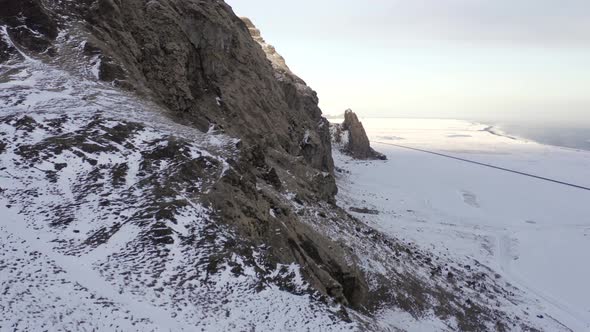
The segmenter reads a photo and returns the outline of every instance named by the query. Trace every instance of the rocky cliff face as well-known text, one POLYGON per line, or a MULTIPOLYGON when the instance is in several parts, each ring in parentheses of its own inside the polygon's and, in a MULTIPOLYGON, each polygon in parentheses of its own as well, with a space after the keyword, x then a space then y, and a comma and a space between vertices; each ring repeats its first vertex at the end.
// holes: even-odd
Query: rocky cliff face
POLYGON ((224 2, 209 2, 163 1, 159 2, 131 1, 120 2, 98 1, 84 15, 92 25, 95 47, 101 50, 102 56, 112 59, 108 62, 125 69, 117 75, 105 75, 104 79, 128 82, 136 90, 144 90, 162 102, 184 121, 189 121, 202 130, 216 129, 241 138, 247 143, 260 145, 263 149, 274 149, 295 156, 303 156, 307 164, 320 171, 331 173, 333 165, 325 122, 318 107, 315 93, 300 93, 299 81, 280 81, 275 78, 275 70, 269 64, 260 48, 253 43, 248 30, 224 2))
MULTIPOLYGON (((321 116, 316 94, 294 75, 280 75, 268 60, 260 45, 253 41, 248 28, 225 3, 217 1, 116 1, 108 0, 69 2, 57 2, 36 0, 18 1, 3 0, 2 4, 11 11, 2 12, 2 44, 5 81, 20 69, 18 62, 40 67, 42 61, 81 75, 88 79, 96 79, 120 91, 124 90, 158 105, 172 120, 214 135, 229 136, 237 139, 234 148, 239 152, 225 159, 226 168, 209 189, 192 193, 197 200, 215 212, 212 217, 234 228, 245 241, 242 246, 269 246, 267 261, 271 265, 281 263, 298 263, 305 267, 304 274, 315 289, 344 303, 361 303, 366 289, 364 278, 356 265, 349 262, 343 246, 333 242, 304 223, 291 205, 291 199, 302 205, 314 202, 333 204, 336 192, 328 122, 321 116), (343 285, 353 280, 354 287, 343 285)), ((4 93, 6 106, 19 109, 32 90, 20 87, 4 93)), ((158 214, 157 227, 161 234, 173 233, 176 207, 170 212, 158 214)), ((84 99, 80 103, 95 103, 96 95, 72 97, 84 99)), ((229 257, 242 247, 236 245, 219 256, 229 257)), ((174 186, 167 184, 165 189, 174 192, 174 186)), ((68 92, 65 86, 60 85, 61 92, 68 92)), ((181 180, 184 174, 172 178, 181 180)), ((46 81, 47 86, 58 83, 46 81)))
POLYGON ((252 37, 262 48, 267 58, 270 62, 275 72, 275 75, 282 89, 289 107, 295 110, 303 110, 304 113, 313 114, 314 121, 317 121, 317 130, 306 130, 300 142, 301 151, 306 160, 310 160, 312 165, 325 165, 324 170, 332 170, 333 164, 331 152, 331 143, 329 127, 329 123, 325 118, 321 117, 321 111, 318 105, 318 100, 317 93, 313 90, 300 78, 291 71, 287 65, 285 59, 276 51, 275 47, 267 43, 260 32, 249 18, 241 18, 246 25, 252 37))

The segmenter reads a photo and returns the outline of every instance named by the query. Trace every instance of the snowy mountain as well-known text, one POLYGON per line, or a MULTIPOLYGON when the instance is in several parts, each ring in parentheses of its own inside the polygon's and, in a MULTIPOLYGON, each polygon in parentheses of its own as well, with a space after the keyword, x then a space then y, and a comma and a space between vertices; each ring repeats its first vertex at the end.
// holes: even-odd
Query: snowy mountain
POLYGON ((75 76, 55 66, 23 55, 20 59, 2 65, 0 133, 0 208, 2 291, 0 326, 2 330, 152 330, 175 331, 201 328, 208 330, 249 329, 252 325, 264 329, 345 326, 333 322, 337 310, 314 299, 297 266, 290 264, 265 267, 265 248, 238 243, 239 237, 221 222, 204 198, 220 180, 232 178, 232 167, 226 161, 236 157, 238 140, 213 132, 205 133, 169 120, 160 108, 87 76, 75 76), (308 319, 302 321, 287 318, 292 311, 308 319))
MULTIPOLYGON (((221 1, 96 1, 2 0, 0 18, 0 303, 0 330, 250 331, 434 330, 567 330, 557 318, 538 319, 529 293, 483 262, 430 248, 372 222, 367 216, 392 217, 399 205, 379 206, 363 195, 365 182, 354 188, 351 180, 362 175, 348 165, 376 167, 398 163, 399 156, 391 156, 392 161, 356 161, 331 150, 329 122, 321 116, 315 92, 291 72, 276 70, 245 24, 221 1)), ((467 195, 466 201, 478 202, 477 197, 467 195)))

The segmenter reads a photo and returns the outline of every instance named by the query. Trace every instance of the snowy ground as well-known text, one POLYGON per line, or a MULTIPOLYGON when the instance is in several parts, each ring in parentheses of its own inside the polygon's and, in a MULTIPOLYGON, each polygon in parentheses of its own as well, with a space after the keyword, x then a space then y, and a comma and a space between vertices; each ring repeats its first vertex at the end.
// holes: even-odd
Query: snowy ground
MULTIPOLYGON (((0 331, 32 330, 253 331, 338 331, 360 328, 358 322, 347 323, 339 318, 339 306, 326 304, 312 296, 296 265, 278 266, 276 270, 264 270, 261 261, 265 248, 251 248, 252 256, 219 255, 235 243, 236 234, 216 224, 211 212, 198 199, 227 171, 226 159, 234 154, 235 140, 212 131, 206 134, 170 121, 157 106, 96 80, 96 59, 86 59, 82 53, 83 38, 60 33, 56 52, 72 61, 47 63, 20 52, 21 59, 0 65, 0 331), (279 282, 288 282, 294 291, 284 291, 279 282)), ((494 135, 483 126, 459 122, 431 121, 378 121, 385 131, 368 122, 375 148, 389 156, 389 162, 355 162, 335 152, 337 165, 352 172, 339 178, 341 205, 362 205, 382 212, 378 215, 357 215, 370 225, 442 256, 470 265, 474 258, 498 272, 499 276, 531 294, 518 316, 554 331, 557 320, 577 331, 587 331, 590 314, 588 287, 589 268, 584 259, 590 235, 588 191, 387 144, 401 144, 531 173, 582 186, 589 186, 590 153, 549 147, 494 135)), ((447 330, 439 319, 416 321, 409 313, 386 311, 384 327, 398 326, 409 331, 447 330)), ((375 252, 375 241, 356 244, 371 254, 389 256, 388 251, 375 252)), ((0 28, 0 36, 13 48, 5 29, 0 28)), ((346 237, 344 224, 332 230, 346 237)), ((497 300, 499 307, 518 297, 497 300)), ((358 242, 359 237, 348 236, 348 241, 358 242)), ((373 262, 367 254, 361 258, 373 262)))
MULTIPOLYGON (((0 65, 0 331, 279 331, 339 331, 356 328, 355 322, 347 323, 337 317, 340 305, 328 305, 314 297, 296 265, 279 265, 276 270, 265 271, 260 267, 265 248, 251 248, 251 256, 222 256, 226 248, 236 247, 237 236, 215 221, 210 210, 200 204, 200 199, 230 166, 224 161, 235 153, 236 140, 212 131, 204 133, 171 121, 159 107, 94 79, 93 67, 81 60, 67 62, 73 68, 63 68, 61 63, 46 63, 21 53, 22 58, 0 65), (275 279, 292 288, 290 293, 269 280, 275 279)), ((58 51, 73 53, 71 60, 81 56, 80 40, 60 33, 58 51)), ((0 27, 0 36, 13 46, 5 30, 0 27)))
MULTIPOLYGON (((484 125, 452 120, 364 119, 363 122, 375 149, 387 155, 389 161, 359 162, 335 152, 336 165, 350 172, 339 177, 339 203, 344 207, 359 206, 380 210, 380 215, 354 214, 371 226, 428 250, 466 262, 474 259, 497 272, 498 277, 526 292, 530 298, 525 308, 542 326, 544 321, 557 321, 574 331, 590 331, 590 265, 588 261, 590 244, 590 190, 565 185, 451 158, 456 157, 584 187, 590 187, 590 152, 543 145, 518 138, 506 136, 484 125)), ((420 330, 416 325, 409 324, 406 328, 420 330)))

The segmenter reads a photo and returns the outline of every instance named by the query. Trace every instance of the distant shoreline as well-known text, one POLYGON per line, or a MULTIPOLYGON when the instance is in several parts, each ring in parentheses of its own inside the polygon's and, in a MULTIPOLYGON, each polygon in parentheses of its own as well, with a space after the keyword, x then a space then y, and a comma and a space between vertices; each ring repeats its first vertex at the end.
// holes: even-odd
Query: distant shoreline
MULTIPOLYGON (((513 124, 505 122, 501 123, 496 123, 489 121, 481 121, 470 119, 440 119, 443 120, 457 120, 477 123, 486 126, 484 130, 494 135, 503 136, 512 139, 517 139, 521 138, 542 144, 572 149, 590 151, 590 128, 573 128, 565 126, 547 126, 543 127, 537 126, 529 126, 515 123, 513 124)), ((360 120, 367 119, 409 119, 411 118, 391 117, 364 117, 360 120)), ((325 116, 331 123, 335 120, 343 119, 343 115, 325 116)), ((415 119, 433 120, 437 120, 437 118, 417 118, 415 119)))
POLYGON ((516 135, 536 142, 542 144, 555 146, 573 149, 590 151, 590 128, 586 129, 561 127, 527 127, 520 125, 501 124, 503 125, 494 125, 493 128, 497 128, 508 135, 516 135))

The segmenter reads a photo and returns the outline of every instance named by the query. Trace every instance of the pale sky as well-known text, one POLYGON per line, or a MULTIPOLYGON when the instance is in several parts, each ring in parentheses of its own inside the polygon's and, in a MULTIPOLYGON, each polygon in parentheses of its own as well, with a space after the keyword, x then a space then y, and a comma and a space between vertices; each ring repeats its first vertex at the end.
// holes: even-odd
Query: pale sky
POLYGON ((285 1, 257 0, 226 0, 238 15, 250 17, 261 30, 264 37, 285 57, 290 68, 319 93, 321 109, 327 114, 339 114, 349 107, 363 116, 450 118, 490 121, 518 120, 542 123, 547 122, 590 127, 590 0, 314 0, 285 1))

